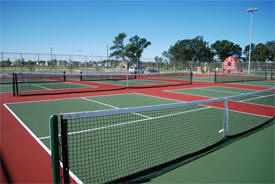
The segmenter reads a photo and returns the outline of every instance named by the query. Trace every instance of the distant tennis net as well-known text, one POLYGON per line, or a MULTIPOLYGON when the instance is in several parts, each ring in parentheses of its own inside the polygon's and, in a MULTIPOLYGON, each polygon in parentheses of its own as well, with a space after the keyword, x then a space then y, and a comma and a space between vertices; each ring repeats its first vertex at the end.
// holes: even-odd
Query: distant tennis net
POLYGON ((148 88, 159 87, 174 86, 188 84, 192 84, 192 72, 178 72, 170 73, 148 74, 142 74, 138 75, 126 73, 114 73, 110 72, 100 73, 76 73, 72 74, 60 73, 45 73, 33 72, 31 73, 25 72, 23 73, 14 73, 13 88, 13 92, 14 96, 26 95, 53 94, 75 93, 84 92, 106 91, 126 89, 127 88, 148 88), (45 84, 47 83, 53 83, 51 84, 45 84))
POLYGON ((240 134, 253 129, 274 118, 274 106, 266 107, 272 112, 269 117, 255 114, 245 113, 245 109, 252 109, 255 107, 242 102, 256 99, 258 103, 263 103, 273 96, 275 88, 271 89, 227 98, 223 98, 186 103, 181 103, 133 108, 129 108, 99 111, 68 113, 60 114, 60 117, 56 115, 51 116, 50 120, 51 130, 51 148, 52 152, 54 181, 59 182, 61 178, 68 184, 72 179, 78 183, 122 183, 131 181, 131 180, 159 169, 164 168, 174 163, 174 161, 183 159, 188 156, 208 148, 218 143, 227 137, 240 134), (59 165, 61 160, 63 168, 62 174, 59 165), (239 103, 234 100, 241 100, 239 103), (61 130, 57 129, 61 126, 61 130), (232 100, 236 102, 231 103, 232 100))
POLYGON ((266 72, 262 73, 249 73, 251 74, 244 73, 236 73, 228 74, 216 73, 215 71, 215 75, 214 80, 216 83, 222 83, 239 82, 257 81, 262 81, 267 80, 267 74, 266 72))

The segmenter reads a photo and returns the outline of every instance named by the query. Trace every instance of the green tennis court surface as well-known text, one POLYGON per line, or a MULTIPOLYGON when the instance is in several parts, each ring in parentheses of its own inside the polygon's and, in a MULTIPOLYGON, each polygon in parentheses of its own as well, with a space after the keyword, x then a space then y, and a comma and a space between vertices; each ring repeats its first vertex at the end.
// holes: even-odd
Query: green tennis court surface
POLYGON ((12 92, 12 84, 0 84, 0 93, 5 93, 12 92))
MULTIPOLYGON (((128 122, 124 122, 119 115, 108 120, 108 124, 99 122, 73 130, 77 132, 88 130, 103 129, 97 132, 89 148, 89 150, 98 150, 90 153, 94 155, 94 160, 85 161, 85 157, 81 158, 83 163, 92 162, 94 166, 99 167, 90 174, 95 174, 95 181, 98 174, 108 181, 132 174, 142 169, 159 164, 189 153, 214 143, 221 139, 223 135, 222 126, 224 114, 224 109, 215 108, 199 105, 178 109, 157 111, 153 113, 141 113, 131 114, 132 121, 128 122), (110 126, 121 127, 121 136, 110 136, 103 142, 100 141, 102 136, 107 135, 110 126), (114 149, 109 145, 117 146, 117 152, 109 152, 108 149, 114 149), (184 139, 188 143, 186 147, 179 147, 184 139), (150 162, 140 159, 148 156, 152 158, 150 162), (125 164, 119 169, 115 167, 120 164, 125 164), (184 123, 180 122, 182 118, 187 119, 184 123), (123 161, 131 159, 131 164, 123 161), (134 151, 137 145, 139 152, 134 151), (131 154, 131 158, 126 156, 131 154)), ((134 107, 169 104, 176 103, 176 101, 167 99, 137 94, 122 94, 118 95, 113 95, 55 100, 7 104, 7 106, 30 131, 50 150, 49 129, 48 118, 52 114, 71 112, 92 111, 130 107, 134 107)), ((250 128, 266 121, 271 118, 239 112, 230 111, 230 117, 233 119, 242 119, 242 127, 250 128)), ((81 175, 83 170, 88 172, 91 168, 86 164, 72 168, 72 172, 85 183, 94 182, 81 175)), ((233 131, 238 130, 238 126, 232 125, 233 131)), ((88 147, 82 147, 77 151, 84 151, 88 147)))
POLYGON ((223 148, 210 153, 196 160, 194 160, 190 163, 183 165, 182 164, 174 170, 173 170, 153 179, 149 184, 187 183, 253 183, 275 183, 274 152, 274 136, 275 126, 274 124, 253 134, 235 141, 223 148))
POLYGON ((49 90, 54 90, 65 89, 82 88, 91 88, 91 86, 84 85, 71 83, 67 82, 55 82, 51 83, 24 83, 20 84, 20 91, 32 91, 49 90))
MULTIPOLYGON (((223 87, 206 87, 202 88, 195 88, 183 89, 173 90, 169 90, 169 92, 173 92, 187 94, 202 96, 216 98, 225 97, 243 94, 253 92, 255 92, 255 90, 243 89, 239 88, 223 87)), ((258 96, 256 95, 252 97, 246 98, 248 97, 240 98, 237 100, 239 101, 251 103, 259 104, 264 105, 275 106, 275 94, 271 92, 267 93, 263 94, 265 95, 258 96)))
MULTIPOLYGON (((42 83, 19 83, 20 91, 37 91, 54 90, 67 89, 86 88, 91 88, 94 86, 78 84, 67 82, 51 82, 47 83, 40 82, 42 83)), ((0 93, 12 92, 12 84, 1 84, 0 87, 0 93)))

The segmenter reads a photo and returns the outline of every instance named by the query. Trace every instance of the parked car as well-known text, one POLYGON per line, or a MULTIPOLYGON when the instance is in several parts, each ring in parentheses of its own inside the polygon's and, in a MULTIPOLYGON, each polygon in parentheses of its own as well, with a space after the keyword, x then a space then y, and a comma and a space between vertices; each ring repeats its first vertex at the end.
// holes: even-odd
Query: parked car
POLYGON ((133 74, 142 73, 143 74, 144 73, 144 69, 141 67, 129 67, 129 72, 133 74))
POLYGON ((147 72, 152 73, 159 73, 159 70, 153 69, 148 69, 147 72))

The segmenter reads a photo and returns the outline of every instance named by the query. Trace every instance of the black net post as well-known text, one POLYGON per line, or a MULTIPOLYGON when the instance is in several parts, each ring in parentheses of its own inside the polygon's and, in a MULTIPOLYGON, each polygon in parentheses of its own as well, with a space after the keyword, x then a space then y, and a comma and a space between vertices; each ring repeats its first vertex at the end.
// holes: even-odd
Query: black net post
POLYGON ((53 179, 53 183, 55 184, 60 183, 60 168, 59 159, 60 161, 59 154, 59 148, 58 127, 58 117, 57 115, 54 115, 50 116, 50 124, 51 142, 51 149, 52 163, 53 179))
POLYGON ((17 74, 15 72, 14 76, 15 86, 16 96, 18 96, 19 95, 18 82, 17 74))
POLYGON ((67 120, 64 120, 61 115, 61 132, 62 152, 63 169, 63 173, 64 183, 69 183, 69 170, 68 153, 68 149, 67 132, 67 120))
POLYGON ((66 72, 64 70, 63 75, 63 80, 65 83, 66 79, 66 72))
POLYGON ((190 77, 190 84, 192 84, 193 78, 193 72, 191 70, 190 77))
POLYGON ((15 90, 16 92, 15 85, 15 73, 12 73, 12 78, 13 92, 13 96, 15 96, 15 90))
POLYGON ((215 70, 214 77, 214 83, 217 83, 217 74, 215 70))
POLYGON ((80 73, 80 79, 82 82, 83 79, 82 74, 82 70, 80 73))

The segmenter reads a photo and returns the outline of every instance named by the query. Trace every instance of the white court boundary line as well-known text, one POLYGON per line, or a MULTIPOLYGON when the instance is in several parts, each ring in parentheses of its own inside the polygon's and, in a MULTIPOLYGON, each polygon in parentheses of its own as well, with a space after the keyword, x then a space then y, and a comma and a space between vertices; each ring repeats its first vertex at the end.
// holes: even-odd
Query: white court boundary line
POLYGON ((3 104, 4 106, 16 119, 27 131, 41 146, 50 156, 51 154, 51 150, 50 152, 49 148, 46 147, 33 132, 28 128, 16 114, 6 105, 8 104, 3 104))
MULTIPOLYGON (((51 158, 51 152, 49 148, 45 145, 42 142, 33 132, 29 129, 17 115, 5 104, 3 104, 4 106, 15 118, 23 127, 35 140, 50 156, 51 158)), ((70 175, 73 179, 79 183, 84 183, 75 175, 74 174, 74 173, 70 171, 70 175)), ((61 164, 62 169, 63 168, 63 164, 61 164)), ((50 139, 50 136, 49 137, 50 139)))
MULTIPOLYGON (((41 102, 54 101, 74 99, 78 99, 83 97, 70 97, 68 98, 52 99, 43 100, 29 101, 20 102, 6 103, 7 104, 13 104, 28 103, 34 103, 41 102)), ((84 96, 87 98, 92 97, 107 96, 119 95, 132 94, 139 94, 137 93, 132 93, 124 92, 126 93, 116 94, 108 94, 104 95, 88 96, 84 96)))
MULTIPOLYGON (((259 96, 261 95, 255 95, 253 96, 257 96, 259 97, 251 98, 247 99, 238 101, 233 99, 234 100, 229 99, 229 101, 239 102, 243 102, 249 104, 257 105, 267 107, 275 107, 273 106, 261 104, 250 103, 248 102, 247 101, 255 99, 267 97, 272 96, 274 96, 275 94, 271 94, 273 95, 259 96)), ((210 96, 204 96, 198 95, 187 93, 179 92, 171 90, 164 90, 164 92, 172 93, 183 94, 196 96, 209 98, 216 99, 218 98, 208 97, 210 96)), ((188 89, 193 89, 206 90, 208 89, 192 88, 185 88, 188 89)), ((245 93, 234 93, 237 94, 241 95, 243 94, 247 94, 245 93)), ((186 90, 184 89, 173 89, 176 90, 186 90)), ((220 98, 224 98, 222 97, 217 97, 220 98)), ((226 97, 230 97, 232 96, 228 96, 226 97)), ((209 87, 204 87, 207 88, 209 87)), ((219 90, 214 90, 217 91, 219 90)))

